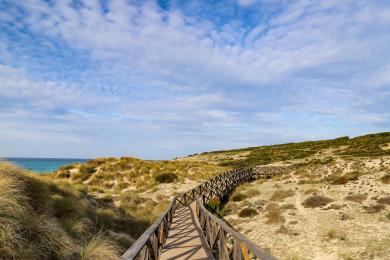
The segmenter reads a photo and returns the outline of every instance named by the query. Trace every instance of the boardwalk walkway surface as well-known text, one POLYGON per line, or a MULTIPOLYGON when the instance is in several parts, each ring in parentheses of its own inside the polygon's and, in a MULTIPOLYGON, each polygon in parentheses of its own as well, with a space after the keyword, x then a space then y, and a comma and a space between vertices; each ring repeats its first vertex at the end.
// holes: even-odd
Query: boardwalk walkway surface
POLYGON ((214 259, 213 256, 201 231, 195 211, 195 202, 190 205, 176 210, 166 243, 162 250, 161 259, 165 260, 194 259, 198 260, 209 259, 214 259))

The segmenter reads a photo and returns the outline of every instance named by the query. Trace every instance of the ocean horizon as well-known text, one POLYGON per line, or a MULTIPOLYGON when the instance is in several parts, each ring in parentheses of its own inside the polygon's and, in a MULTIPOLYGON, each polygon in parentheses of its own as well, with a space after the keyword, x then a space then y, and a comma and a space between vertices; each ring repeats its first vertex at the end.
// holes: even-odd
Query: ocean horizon
POLYGON ((0 158, 0 161, 8 161, 20 167, 40 174, 49 173, 55 171, 61 167, 75 163, 84 163, 90 159, 78 158, 40 158, 8 157, 0 158))

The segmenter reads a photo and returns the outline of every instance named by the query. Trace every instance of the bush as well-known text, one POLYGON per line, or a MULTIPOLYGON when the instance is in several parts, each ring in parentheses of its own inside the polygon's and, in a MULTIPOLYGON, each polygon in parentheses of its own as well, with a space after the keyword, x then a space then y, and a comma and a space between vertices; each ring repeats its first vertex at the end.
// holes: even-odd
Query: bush
POLYGON ((178 176, 176 174, 172 173, 162 173, 160 174, 156 176, 155 175, 155 179, 157 183, 171 183, 177 180, 178 178, 178 176))
POLYGON ((361 202, 367 199, 367 195, 363 194, 352 194, 347 196, 343 199, 350 201, 352 201, 358 203, 363 203, 361 202))
POLYGON ((282 215, 282 211, 278 204, 274 203, 270 203, 265 206, 266 214, 265 216, 267 219, 266 223, 271 224, 281 224, 285 222, 285 218, 282 215))
POLYGON ((343 241, 346 240, 346 233, 337 229, 333 228, 327 232, 326 237, 329 239, 338 239, 343 241))
POLYGON ((232 201, 237 202, 241 201, 247 198, 248 197, 244 194, 240 192, 235 192, 232 197, 232 201))
POLYGON ((91 174, 97 171, 96 170, 94 167, 85 165, 84 164, 80 166, 79 171, 80 173, 85 174, 91 174))
POLYGON ((292 196, 295 194, 293 190, 278 190, 274 192, 270 199, 272 201, 280 201, 292 196))
POLYGON ((374 205, 366 206, 363 208, 365 209, 367 213, 371 214, 376 213, 378 213, 385 209, 385 205, 381 204, 372 204, 374 205))
POLYGON ((385 204, 390 205, 390 197, 385 197, 377 199, 377 203, 381 204, 385 204))
POLYGON ((384 175, 381 179, 381 181, 385 184, 390 184, 390 173, 388 173, 384 175))
POLYGON ((218 198, 214 198, 210 200, 205 206, 211 213, 215 214, 220 217, 222 218, 223 216, 223 210, 221 206, 221 202, 218 198))
POLYGON ((308 208, 322 207, 333 201, 333 199, 320 195, 313 195, 309 197, 301 204, 305 207, 308 208))
POLYGON ((258 214, 256 209, 252 208, 245 208, 241 210, 238 215, 239 217, 244 218, 256 216, 258 214))

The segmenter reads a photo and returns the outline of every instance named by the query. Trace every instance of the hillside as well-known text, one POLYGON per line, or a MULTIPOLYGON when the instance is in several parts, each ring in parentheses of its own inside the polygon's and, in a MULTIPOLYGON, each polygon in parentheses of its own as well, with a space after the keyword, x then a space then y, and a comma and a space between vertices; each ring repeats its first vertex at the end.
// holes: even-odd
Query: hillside
POLYGON ((134 230, 130 230, 130 234, 133 238, 137 238, 150 224, 152 224, 167 206, 173 197, 175 195, 186 191, 215 175, 231 168, 223 167, 201 162, 161 161, 151 161, 128 157, 122 158, 100 158, 91 160, 84 164, 77 164, 64 167, 60 169, 49 177, 58 182, 73 186, 81 192, 111 204, 127 216, 138 220, 145 224, 139 224, 134 230))
POLYGON ((108 205, 76 190, 68 185, 61 185, 40 176, 20 169, 10 164, 2 162, 0 166, 0 259, 119 259, 120 253, 132 243, 132 239, 124 233, 116 233, 121 231, 127 233, 128 226, 137 226, 138 222, 125 216, 108 205))
POLYGON ((231 150, 207 152, 193 155, 178 159, 181 161, 199 161, 211 163, 216 165, 240 168, 249 167, 259 165, 264 165, 275 162, 309 158, 318 156, 321 157, 324 152, 330 155, 336 155, 344 157, 358 157, 390 155, 390 132, 371 134, 353 138, 343 137, 329 140, 311 141, 264 146, 252 147, 231 150))

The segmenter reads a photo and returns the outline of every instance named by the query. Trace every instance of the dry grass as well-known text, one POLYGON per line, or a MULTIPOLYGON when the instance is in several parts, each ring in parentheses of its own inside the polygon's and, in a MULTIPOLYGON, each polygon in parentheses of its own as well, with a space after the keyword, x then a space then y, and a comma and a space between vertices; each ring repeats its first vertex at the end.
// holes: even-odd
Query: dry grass
POLYGON ((383 177, 382 176, 380 180, 385 184, 390 184, 390 173, 386 173, 383 177))
POLYGON ((385 205, 381 204, 372 204, 374 205, 365 206, 364 209, 365 209, 367 213, 371 214, 378 213, 385 209, 385 205))
POLYGON ((377 203, 382 204, 390 205, 390 196, 386 197, 384 197, 377 199, 377 203))
POLYGON ((336 239, 340 240, 345 241, 347 236, 346 233, 338 228, 332 228, 327 232, 325 236, 326 238, 331 240, 336 239))
POLYGON ((241 210, 238 215, 239 217, 244 218, 256 216, 258 214, 256 209, 252 208, 245 208, 241 210))
POLYGON ((119 249, 117 245, 116 245, 110 240, 101 234, 99 233, 95 235, 94 235, 92 239, 87 243, 83 246, 80 252, 80 260, 113 260, 120 259, 119 254, 119 249))
POLYGON ((292 190, 278 190, 274 192, 270 199, 272 201, 280 201, 286 199, 286 198, 294 196, 295 192, 292 190))
MULTIPOLYGON (((2 258, 9 259, 79 259, 81 239, 92 237, 92 232, 97 229, 96 224, 87 217, 99 220, 94 209, 79 192, 67 186, 61 187, 43 179, 37 175, 30 174, 9 164, 0 163, 0 254, 2 258)), ((112 251, 115 256, 119 256, 118 251, 112 251)), ((106 256, 100 259, 107 259, 106 256)))
POLYGON ((266 205, 265 210, 266 210, 266 214, 265 216, 267 219, 266 223, 269 224, 281 224, 285 222, 285 218, 282 215, 282 210, 277 203, 270 203, 266 205))
POLYGON ((311 208, 322 207, 333 201, 333 199, 320 195, 314 195, 307 198, 307 199, 303 201, 302 205, 307 208, 311 208))
POLYGON ((367 199, 367 195, 363 194, 350 194, 352 195, 348 195, 343 199, 350 201, 352 201, 356 203, 361 203, 365 200, 367 199))

